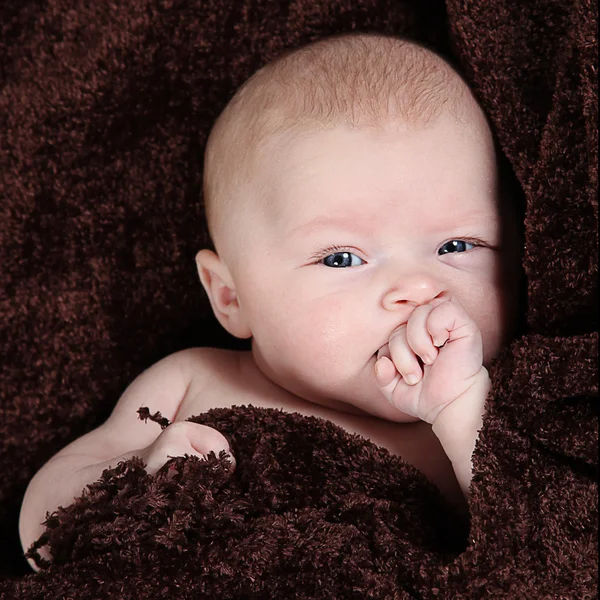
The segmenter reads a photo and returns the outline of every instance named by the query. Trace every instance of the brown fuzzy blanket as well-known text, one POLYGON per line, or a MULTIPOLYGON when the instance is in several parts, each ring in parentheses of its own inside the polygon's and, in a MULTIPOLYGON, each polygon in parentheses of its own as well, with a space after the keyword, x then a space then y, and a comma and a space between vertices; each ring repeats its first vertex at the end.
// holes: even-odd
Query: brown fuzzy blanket
POLYGON ((70 0, 7 0, 0 5, 0 416, 0 599, 109 598, 314 599, 493 598, 597 598, 597 162, 597 6, 589 0, 475 1, 441 0, 129 0, 125 2, 70 0), (201 201, 202 152, 211 123, 246 76, 284 50, 332 33, 355 30, 405 34, 427 43, 456 61, 482 103, 522 193, 525 224, 523 332, 492 366, 493 389, 475 453, 469 524, 456 516, 419 472, 367 441, 320 419, 249 407, 210 411, 194 418, 225 433, 239 462, 233 474, 224 458, 175 459, 175 475, 149 477, 135 459, 106 472, 79 500, 48 518, 47 538, 55 563, 34 575, 26 564, 17 535, 18 510, 28 481, 52 454, 105 419, 128 383, 143 369, 174 350, 197 345, 235 346, 218 329, 195 273, 194 254, 208 242, 201 201))

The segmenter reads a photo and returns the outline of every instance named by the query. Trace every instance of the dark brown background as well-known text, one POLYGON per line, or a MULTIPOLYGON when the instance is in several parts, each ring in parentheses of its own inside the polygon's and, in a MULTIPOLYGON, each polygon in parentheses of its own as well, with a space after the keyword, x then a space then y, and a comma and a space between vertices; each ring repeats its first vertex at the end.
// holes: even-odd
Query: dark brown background
POLYGON ((596 383, 594 353, 597 325, 597 75, 596 4, 585 0, 485 1, 270 0, 132 0, 125 2, 86 2, 82 0, 6 0, 0 7, 0 536, 0 576, 17 579, 27 572, 17 535, 18 509, 29 478, 63 445, 103 421, 128 383, 144 368, 173 351, 193 345, 235 345, 217 327, 195 273, 194 254, 207 243, 201 189, 203 147, 212 122, 239 85, 256 69, 285 50, 332 33, 357 30, 409 34, 456 60, 480 100, 521 187, 526 202, 524 269, 527 276, 527 334, 499 361, 496 372, 498 406, 507 407, 508 421, 537 442, 595 467, 595 410, 569 413, 574 429, 563 439, 565 410, 543 408, 552 399, 594 396, 596 383))

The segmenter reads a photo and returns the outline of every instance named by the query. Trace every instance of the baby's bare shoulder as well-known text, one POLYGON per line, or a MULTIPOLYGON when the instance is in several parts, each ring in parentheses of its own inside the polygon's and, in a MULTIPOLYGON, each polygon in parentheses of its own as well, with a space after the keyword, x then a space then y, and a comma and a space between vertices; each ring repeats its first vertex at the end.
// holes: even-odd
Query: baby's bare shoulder
POLYGON ((177 368, 181 370, 185 380, 189 382, 187 393, 185 398, 189 400, 190 396, 196 398, 200 395, 208 400, 214 394, 230 386, 239 379, 240 360, 241 352, 219 348, 201 347, 203 348, 188 348, 171 355, 177 368))
POLYGON ((131 425, 131 421, 137 419, 137 410, 142 406, 148 406, 153 412, 160 411, 162 415, 170 420, 174 420, 191 391, 205 389, 222 379, 227 379, 235 363, 234 352, 212 348, 188 348, 166 356, 140 374, 128 387, 120 398, 107 422, 113 428, 127 430, 131 425))
POLYGON ((229 374, 233 370, 239 368, 239 357, 240 353, 235 351, 210 347, 193 347, 178 352, 172 355, 173 364, 186 371, 195 379, 206 377, 212 377, 229 374))
POLYGON ((183 401, 177 413, 177 421, 209 409, 231 404, 227 399, 239 397, 239 390, 236 394, 233 389, 240 385, 240 358, 243 353, 230 350, 207 347, 197 347, 187 349, 171 355, 177 368, 181 370, 188 385, 183 401))

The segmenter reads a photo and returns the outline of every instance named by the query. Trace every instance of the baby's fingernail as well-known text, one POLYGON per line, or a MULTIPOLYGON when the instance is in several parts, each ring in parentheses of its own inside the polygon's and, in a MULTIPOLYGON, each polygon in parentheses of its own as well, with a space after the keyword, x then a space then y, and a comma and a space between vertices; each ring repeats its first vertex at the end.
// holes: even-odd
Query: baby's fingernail
POLYGON ((377 382, 381 387, 385 387, 391 383, 394 379, 395 373, 395 368, 390 360, 386 357, 381 357, 375 364, 375 373, 377 382))
POLYGON ((417 375, 411 373, 411 374, 406 375, 404 378, 405 380, 409 385, 413 385, 417 383, 419 379, 417 375))
POLYGON ((433 364, 434 360, 434 358, 430 355, 424 355, 422 358, 424 364, 429 365, 433 364))

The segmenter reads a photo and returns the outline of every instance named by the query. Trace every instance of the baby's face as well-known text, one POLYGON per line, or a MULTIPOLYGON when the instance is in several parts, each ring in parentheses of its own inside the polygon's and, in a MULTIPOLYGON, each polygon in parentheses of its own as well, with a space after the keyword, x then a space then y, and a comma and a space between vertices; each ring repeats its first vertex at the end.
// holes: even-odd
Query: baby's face
POLYGON ((476 115, 468 125, 446 113, 427 126, 383 131, 339 128, 294 139, 282 139, 256 185, 264 196, 252 212, 242 212, 235 231, 228 234, 236 239, 230 269, 236 285, 241 313, 251 331, 254 357, 259 368, 276 384, 308 400, 337 408, 342 403, 387 419, 403 420, 377 390, 374 377, 376 355, 396 328, 407 321, 414 308, 444 293, 454 295, 482 332, 485 365, 495 356, 512 330, 511 313, 515 313, 516 279, 503 276, 512 252, 498 211, 497 173, 492 139, 483 118, 476 115))

